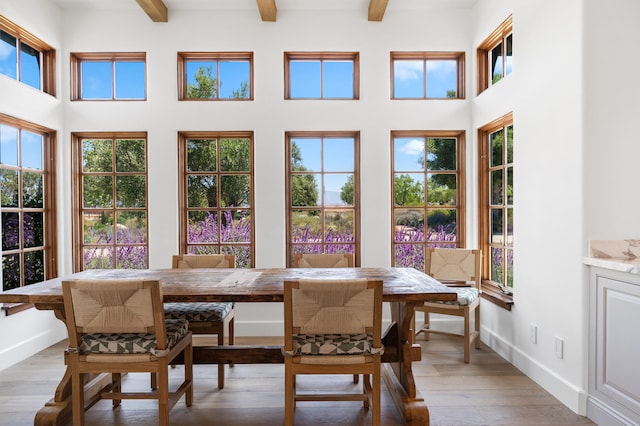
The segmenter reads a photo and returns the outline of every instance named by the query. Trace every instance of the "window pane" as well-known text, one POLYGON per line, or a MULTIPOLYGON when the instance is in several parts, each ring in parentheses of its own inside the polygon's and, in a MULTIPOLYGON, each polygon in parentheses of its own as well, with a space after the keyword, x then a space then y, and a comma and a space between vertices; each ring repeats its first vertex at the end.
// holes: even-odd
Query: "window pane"
POLYGON ((116 250, 116 268, 121 269, 147 269, 147 248, 144 246, 119 246, 116 250))
POLYGON ((186 71, 187 93, 187 98, 196 99, 210 99, 217 98, 217 65, 216 61, 186 61, 185 65, 186 71))
MULTIPOLYGON (((295 243, 322 243, 321 215, 321 210, 293 210, 292 213, 291 229, 292 241, 295 243)), ((302 252, 321 253, 323 249, 319 248, 318 251, 304 251, 302 252)))
POLYGON ((114 251, 113 247, 85 247, 83 251, 83 258, 84 270, 97 269, 114 269, 114 251))
POLYGON ((298 138, 291 140, 291 151, 292 171, 322 171, 321 156, 321 138, 298 138))
POLYGON ((491 197, 490 204, 495 205, 500 205, 504 203, 503 192, 503 169, 491 171, 490 179, 491 191, 491 197))
POLYGON ((506 245, 509 246, 513 246, 513 215, 514 209, 512 208, 508 208, 507 210, 506 208, 507 216, 507 225, 506 232, 507 238, 506 245))
POLYGON ((503 245, 504 243, 504 229, 503 224, 504 222, 503 217, 504 211, 500 208, 496 209, 491 209, 491 243, 503 245))
POLYGON ((425 82, 424 69, 424 60, 394 60, 394 98, 425 98, 425 90, 424 86, 425 82))
POLYGON ((19 177, 18 171, 14 170, 10 170, 0 169, 0 207, 19 207, 18 175, 19 177))
POLYGON ((144 173, 146 168, 145 140, 116 140, 115 144, 116 166, 116 172, 137 172, 144 173))
MULTIPOLYGON (((196 246, 188 246, 187 251, 190 254, 198 254, 202 255, 211 254, 217 254, 219 253, 218 246, 212 245, 213 246, 202 245, 198 245, 196 246)), ((236 265, 237 263, 237 258, 236 260, 236 265)))
POLYGON ((504 264, 503 249, 499 248, 491 247, 491 280, 499 284, 504 284, 504 264))
POLYGON ((17 41, 16 38, 5 32, 0 30, 0 74, 4 74, 11 78, 17 79, 17 50, 16 45, 17 41))
POLYGON ((324 174, 324 188, 323 201, 324 205, 330 205, 334 206, 341 205, 353 204, 353 174, 324 174))
POLYGON ((295 175, 291 176, 291 196, 292 206, 320 206, 319 193, 319 189, 322 176, 320 175, 304 174, 306 175, 295 175))
POLYGON ((104 208, 113 207, 113 181, 112 176, 97 176, 85 175, 82 180, 83 182, 83 207, 88 208, 104 208))
POLYGON ((503 75, 503 68, 502 47, 502 43, 501 42, 491 50, 491 67, 490 71, 492 76, 492 84, 502 79, 503 75))
POLYGON ((507 163, 513 163, 513 126, 511 125, 507 127, 507 163))
POLYGON ((82 99, 113 99, 112 88, 112 62, 90 61, 81 61, 81 85, 82 99))
POLYGON ((198 171, 217 171, 217 140, 213 139, 208 139, 204 140, 187 140, 187 170, 191 172, 198 171))
POLYGON ((44 216, 42 212, 23 212, 23 218, 24 222, 23 227, 23 244, 25 248, 39 247, 44 245, 44 231, 43 224, 44 216))
POLYGON ((509 75, 512 71, 512 46, 513 36, 511 33, 506 39, 506 61, 505 65, 506 71, 506 75, 509 75))
POLYGON ((83 172, 111 172, 113 167, 112 161, 113 157, 112 140, 108 139, 104 140, 86 139, 82 141, 83 168, 83 172))
POLYGON ((220 98, 225 98, 246 99, 250 98, 250 88, 249 84, 250 78, 250 63, 247 61, 219 61, 220 73, 220 98))
POLYGON ((41 89, 41 60, 39 51, 21 42, 20 62, 21 70, 20 69, 21 81, 24 83, 39 90, 41 89))
POLYGON ((427 60, 426 63, 427 98, 455 98, 457 95, 457 60, 427 60))
POLYGON ((41 282, 45 280, 44 253, 43 249, 36 251, 25 252, 24 257, 24 273, 25 285, 41 282))
POLYGON ((20 220, 19 213, 13 212, 1 212, 2 236, 2 250, 15 250, 20 248, 20 220))
POLYGON ((354 214, 353 210, 343 211, 345 210, 325 210, 325 242, 330 243, 355 243, 354 222, 354 214))
POLYGON ((5 291, 20 287, 20 258, 19 254, 8 255, 2 256, 2 290, 5 291))
POLYGON ((28 168, 42 170, 43 168, 43 149, 44 139, 42 135, 37 134, 23 130, 21 133, 21 143, 22 155, 21 162, 23 168, 28 168))
POLYGON ((420 244, 397 244, 395 247, 395 266, 400 267, 410 267, 424 272, 424 245, 420 244))
POLYGON ((512 167, 507 167, 505 173, 506 171, 507 177, 507 185, 506 189, 507 193, 507 204, 512 205, 513 203, 513 176, 514 168, 512 167))
POLYGON ((115 99, 145 99, 145 61, 130 61, 123 62, 115 61, 115 99))
POLYGON ((220 171, 243 171, 247 172, 251 170, 250 145, 250 139, 220 139, 220 171))
POLYGON ((354 66, 353 61, 323 61, 323 98, 354 98, 354 89, 353 85, 354 79, 354 66))
POLYGON ((513 250, 507 249, 505 249, 506 254, 507 258, 506 259, 507 277, 506 282, 506 286, 513 288, 514 273, 513 266, 513 250))
POLYGON ((457 140, 452 138, 428 138, 427 155, 427 170, 456 170, 457 166, 457 152, 456 150, 457 140))
POLYGON ((457 214, 455 209, 437 209, 428 211, 427 221, 428 229, 426 240, 430 242, 440 242, 457 241, 456 232, 457 214))
POLYGON ((233 175, 229 176, 223 175, 220 177, 221 193, 221 207, 250 207, 251 194, 250 181, 250 175, 233 175))
POLYGON ((23 198, 23 208, 43 208, 44 206, 43 193, 44 177, 41 173, 23 172, 23 186, 22 190, 23 198))
POLYGON ((394 178, 394 200, 396 205, 401 206, 417 206, 424 205, 424 174, 396 174, 394 178))
POLYGON ((420 209, 396 209, 395 212, 394 242, 425 242, 424 225, 424 210, 420 209))
POLYGON ((116 206, 119 208, 142 208, 146 206, 146 176, 116 176, 116 206))
POLYGON ((424 170, 424 164, 425 160, 424 155, 424 138, 418 137, 409 137, 405 138, 399 137, 394 139, 394 167, 395 171, 420 171, 424 170))
POLYGON ((222 213, 221 222, 221 242, 251 242, 251 217, 248 211, 231 211, 227 210, 222 213))
POLYGON ((218 231, 217 216, 215 213, 204 211, 188 211, 187 242, 190 243, 217 243, 219 240, 218 231))
POLYGON ((0 124, 0 164, 15 166, 18 166, 18 129, 16 128, 0 124))
POLYGON ((457 178, 455 174, 427 174, 427 197, 428 195, 427 204, 430 205, 446 205, 455 206, 456 204, 457 188, 457 178))
POLYGON ((85 212, 83 215, 83 225, 84 235, 83 239, 84 243, 96 245, 105 245, 113 243, 113 237, 114 233, 113 228, 113 213, 107 212, 89 213, 85 212))
POLYGON ((315 98, 317 99, 321 97, 320 88, 320 61, 308 61, 292 60, 290 63, 290 71, 289 75, 290 83, 290 98, 315 98))
POLYGON ((250 246, 243 245, 241 246, 233 245, 235 246, 222 246, 221 251, 224 254, 231 254, 235 255, 237 268, 251 268, 252 263, 251 254, 251 250, 250 246))
POLYGON ((324 171, 336 171, 349 172, 354 170, 354 142, 353 138, 325 138, 323 146, 324 160, 324 171))
POLYGON ((125 211, 117 213, 116 234, 116 242, 119 244, 145 244, 147 241, 147 217, 145 212, 141 211, 125 211))
MULTIPOLYGON (((319 254, 323 253, 323 248, 322 244, 293 244, 292 247, 292 255, 300 253, 304 253, 319 254)), ((291 261, 293 265, 293 255, 291 261)))
POLYGON ((217 176, 211 175, 207 175, 199 176, 191 175, 187 177, 187 199, 188 207, 218 207, 217 192, 217 176))
POLYGON ((498 166, 503 164, 503 130, 500 130, 490 134, 490 142, 491 160, 490 167, 498 166))

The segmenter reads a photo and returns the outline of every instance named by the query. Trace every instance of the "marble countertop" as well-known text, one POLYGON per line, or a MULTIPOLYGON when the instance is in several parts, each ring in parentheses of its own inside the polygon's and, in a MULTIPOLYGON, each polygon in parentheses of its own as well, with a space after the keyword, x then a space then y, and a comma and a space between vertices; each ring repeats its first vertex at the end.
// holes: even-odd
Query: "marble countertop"
POLYGON ((599 267, 617 271, 635 274, 640 274, 640 240, 632 239, 627 240, 591 240, 589 243, 589 255, 583 259, 586 265, 599 267))

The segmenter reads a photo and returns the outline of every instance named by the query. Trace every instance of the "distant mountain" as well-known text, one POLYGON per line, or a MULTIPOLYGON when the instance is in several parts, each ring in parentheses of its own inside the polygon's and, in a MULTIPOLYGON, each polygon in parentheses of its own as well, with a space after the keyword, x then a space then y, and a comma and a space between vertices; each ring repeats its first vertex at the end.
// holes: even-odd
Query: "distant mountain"
POLYGON ((343 202, 340 197, 340 192, 338 191, 325 191, 325 197, 324 201, 325 205, 337 205, 342 206, 347 204, 343 202))

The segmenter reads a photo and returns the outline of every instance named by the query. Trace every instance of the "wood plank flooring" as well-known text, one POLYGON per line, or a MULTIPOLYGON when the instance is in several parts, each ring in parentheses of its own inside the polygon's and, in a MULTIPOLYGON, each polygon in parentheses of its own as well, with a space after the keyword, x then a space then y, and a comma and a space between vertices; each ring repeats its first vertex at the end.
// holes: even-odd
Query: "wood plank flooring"
MULTIPOLYGON (((432 426, 493 425, 585 425, 593 423, 584 417, 577 415, 495 353, 483 345, 482 350, 473 350, 470 364, 463 364, 461 341, 447 336, 433 336, 430 342, 419 341, 422 346, 423 360, 413 366, 418 389, 429 406, 432 426)), ((194 366, 195 386, 194 405, 188 409, 180 400, 171 412, 171 425, 271 426, 283 424, 283 365, 238 365, 226 370, 225 389, 217 390, 216 366, 194 366)), ((64 369, 62 354, 67 342, 61 342, 10 368, 0 371, 0 425, 32 425, 35 412, 51 398, 64 369)), ((297 404, 295 425, 353 425, 370 424, 370 415, 357 402, 342 402, 332 403, 311 402, 297 404)), ((157 425, 155 401, 129 401, 114 410, 109 401, 101 401, 86 413, 86 425, 157 425)), ((300 389, 324 391, 335 390, 336 386, 342 391, 359 390, 349 376, 313 377, 298 377, 297 385, 300 389)), ((386 426, 403 425, 402 420, 382 382, 382 424, 386 426)), ((145 389, 149 382, 147 374, 130 374, 125 380, 125 389, 145 389)), ((237 338, 237 344, 251 343, 280 344, 279 338, 237 338)), ((171 371, 177 382, 182 373, 180 366, 171 371)))

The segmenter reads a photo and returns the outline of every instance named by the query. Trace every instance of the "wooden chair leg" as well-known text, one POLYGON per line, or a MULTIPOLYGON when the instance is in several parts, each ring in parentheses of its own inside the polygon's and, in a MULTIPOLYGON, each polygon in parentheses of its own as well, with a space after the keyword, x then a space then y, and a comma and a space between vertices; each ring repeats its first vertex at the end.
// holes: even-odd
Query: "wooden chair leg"
MULTIPOLYGON (((218 364, 218 388, 223 390, 224 386, 224 364, 218 364)), ((222 331, 218 333, 218 337, 217 344, 220 346, 224 345, 224 332, 222 331)))
POLYGON ((73 425, 78 426, 84 426, 84 390, 83 375, 78 372, 72 372, 72 378, 71 376, 72 386, 72 409, 73 425))
POLYGON ((424 333, 424 340, 428 342, 430 338, 430 334, 428 330, 430 329, 430 314, 427 310, 427 312, 424 312, 424 321, 422 329, 423 329, 424 333))
POLYGON ((168 379, 168 366, 165 362, 163 366, 161 362, 157 375, 158 379, 157 401, 158 405, 158 422, 159 426, 169 426, 169 402, 168 379))
MULTIPOLYGON (((230 345, 234 345, 235 343, 234 330, 235 329, 234 324, 234 318, 232 318, 229 323, 228 326, 228 344, 230 345)), ((230 368, 234 367, 234 363, 230 363, 232 364, 229 364, 230 368)))
POLYGON ((478 304, 475 309, 475 328, 476 332, 475 343, 475 347, 476 349, 480 349, 480 343, 481 345, 480 338, 480 307, 478 304))
POLYGON ((193 400, 193 347, 191 343, 184 349, 184 359, 185 381, 190 383, 189 387, 185 393, 185 402, 186 406, 191 407, 193 400))
POLYGON ((373 404, 372 413, 372 422, 373 426, 380 426, 381 420, 381 377, 380 364, 381 363, 377 362, 374 368, 374 373, 372 379, 372 391, 373 399, 372 406, 373 404))
MULTIPOLYGON (((112 392, 115 393, 121 393, 121 381, 122 377, 121 373, 112 373, 112 392)), ((121 402, 121 399, 113 399, 112 402, 114 408, 120 406, 121 402)))
POLYGON ((470 314, 468 308, 465 308, 464 319, 464 362, 469 364, 470 360, 470 348, 471 344, 470 323, 470 314))
POLYGON ((295 375, 291 371, 291 367, 285 359, 285 426, 293 426, 294 412, 294 387, 295 375))

